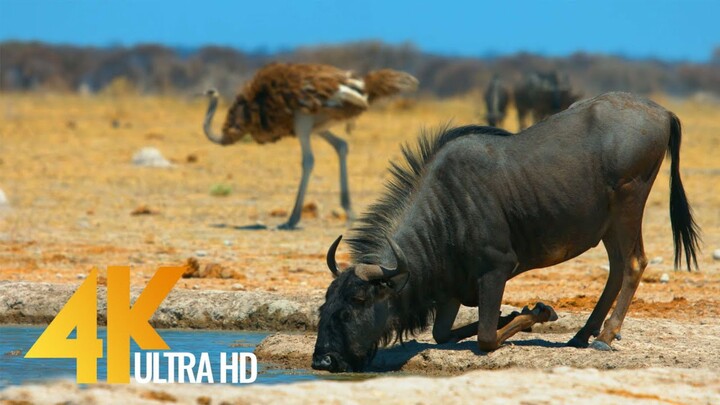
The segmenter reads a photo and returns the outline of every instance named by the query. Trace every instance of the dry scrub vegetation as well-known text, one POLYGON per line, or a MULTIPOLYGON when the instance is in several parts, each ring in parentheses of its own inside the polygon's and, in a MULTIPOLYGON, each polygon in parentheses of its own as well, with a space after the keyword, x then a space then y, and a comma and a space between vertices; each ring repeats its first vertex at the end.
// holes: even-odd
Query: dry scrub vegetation
MULTIPOLYGON (((301 166, 298 142, 290 137, 270 146, 244 142, 224 149, 206 141, 200 129, 206 100, 179 97, 36 95, 4 94, 0 101, 0 187, 8 197, 11 206, 0 210, 0 279, 75 283, 95 265, 103 272, 108 265, 132 265, 135 285, 142 285, 159 265, 181 265, 194 255, 203 267, 214 263, 232 271, 232 278, 186 278, 177 283, 180 288, 229 289, 241 282, 243 288, 297 292, 318 292, 331 280, 324 263, 325 250, 338 234, 347 232, 339 204, 338 163, 333 149, 320 139, 315 139, 316 164, 306 201, 314 204, 313 215, 304 216, 299 232, 243 231, 214 227, 210 224, 246 225, 259 221, 271 226, 285 220, 276 214, 291 209, 301 166), (174 165, 170 168, 145 168, 131 165, 132 154, 144 146, 157 147, 174 165)), ((646 303, 663 302, 659 315, 685 318, 696 312, 717 317, 720 297, 720 262, 712 261, 712 250, 720 248, 720 105, 701 104, 656 97, 657 101, 677 113, 683 122, 682 176, 705 240, 698 274, 672 270, 672 243, 668 211, 668 164, 664 165, 648 202, 644 223, 645 245, 650 259, 661 258, 649 266, 636 298, 646 303), (658 281, 664 272, 671 276, 668 284, 658 281)), ((356 211, 361 212, 382 192, 388 161, 400 158, 399 143, 414 141, 421 127, 432 127, 451 121, 455 125, 478 122, 483 110, 478 96, 443 100, 423 100, 414 105, 380 107, 362 116, 349 140, 350 185, 356 211)), ((505 300, 520 305, 540 298, 559 305, 562 310, 589 310, 604 285, 607 261, 602 245, 576 259, 550 269, 528 273, 509 283, 505 300)), ((637 316, 653 316, 655 306, 649 305, 647 310, 638 308, 637 316)), ((516 128, 514 109, 505 124, 511 131, 516 128)), ((348 260, 341 246, 339 261, 348 260)))

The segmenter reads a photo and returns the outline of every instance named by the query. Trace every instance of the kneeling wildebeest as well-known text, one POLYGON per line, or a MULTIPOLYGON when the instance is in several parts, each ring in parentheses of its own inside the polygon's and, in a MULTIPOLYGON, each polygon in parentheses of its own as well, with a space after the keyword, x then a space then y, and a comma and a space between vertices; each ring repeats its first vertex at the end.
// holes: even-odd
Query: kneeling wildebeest
POLYGON ((362 370, 371 360, 379 344, 423 330, 434 316, 433 337, 439 343, 455 341, 476 335, 480 350, 495 350, 510 336, 537 323, 554 319, 553 309, 541 304, 499 322, 498 316, 506 281, 528 270, 552 266, 577 256, 603 241, 611 266, 606 286, 588 321, 567 344, 587 348, 590 335, 597 335, 591 347, 606 350, 618 333, 647 263, 641 233, 644 206, 666 152, 671 157, 670 180, 670 214, 677 267, 684 252, 688 268, 697 263, 698 233, 680 178, 679 166, 681 127, 677 116, 651 101, 623 93, 609 93, 580 103, 516 135, 491 127, 469 126, 445 131, 434 137, 421 136, 418 151, 403 150, 408 167, 392 166, 393 179, 383 197, 364 214, 350 241, 353 263, 341 273, 334 259, 339 237, 328 250, 327 263, 334 276, 320 310, 319 328, 312 367, 336 372, 362 370), (479 322, 451 330, 460 305, 478 307, 479 322), (603 321, 615 301, 615 308, 603 327, 603 321))
POLYGON ((509 93, 498 76, 494 76, 487 88, 484 94, 484 97, 486 105, 486 118, 488 125, 496 127, 501 126, 505 118, 506 114, 509 97, 509 93))

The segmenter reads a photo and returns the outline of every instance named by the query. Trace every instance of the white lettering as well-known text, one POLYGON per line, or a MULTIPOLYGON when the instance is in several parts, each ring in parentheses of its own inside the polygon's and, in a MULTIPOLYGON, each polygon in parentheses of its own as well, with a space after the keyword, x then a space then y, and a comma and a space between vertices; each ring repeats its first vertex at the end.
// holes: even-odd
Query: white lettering
POLYGON ((202 383, 205 377, 207 383, 214 383, 214 379, 212 373, 212 369, 208 353, 203 352, 201 354, 198 371, 197 378, 197 383, 202 383))
POLYGON ((231 363, 229 366, 227 363, 227 354, 224 352, 220 352, 220 375, 221 383, 227 383, 227 372, 230 371, 232 372, 231 381, 233 383, 238 383, 238 369, 237 371, 238 363, 238 357, 237 353, 231 353, 231 363))
POLYGON ((251 383, 255 381, 257 377, 257 361, 256 357, 253 353, 243 352, 240 355, 240 366, 243 371, 242 375, 240 377, 240 383, 251 383), (250 362, 250 377, 247 377, 247 362, 248 358, 250 362))

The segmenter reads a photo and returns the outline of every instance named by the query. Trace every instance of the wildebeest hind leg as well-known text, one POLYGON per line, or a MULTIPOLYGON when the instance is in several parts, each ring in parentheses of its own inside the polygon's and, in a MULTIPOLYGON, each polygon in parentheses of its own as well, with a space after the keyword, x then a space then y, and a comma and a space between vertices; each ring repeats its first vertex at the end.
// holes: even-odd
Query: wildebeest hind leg
POLYGON ((591 335, 597 336, 603 321, 607 315, 612 305, 615 301, 622 284, 624 265, 622 246, 622 236, 617 234, 617 228, 610 228, 603 239, 603 243, 607 251, 610 264, 610 270, 605 287, 589 318, 586 323, 568 343, 568 346, 580 348, 584 348, 588 346, 588 341, 591 335))
POLYGON ((638 229, 636 238, 633 245, 634 247, 625 258, 622 285, 615 308, 612 314, 605 323, 602 331, 598 337, 590 346, 596 349, 603 350, 610 350, 610 344, 620 331, 621 326, 629 308, 631 301, 636 291, 647 263, 647 259, 645 255, 641 232, 638 229))

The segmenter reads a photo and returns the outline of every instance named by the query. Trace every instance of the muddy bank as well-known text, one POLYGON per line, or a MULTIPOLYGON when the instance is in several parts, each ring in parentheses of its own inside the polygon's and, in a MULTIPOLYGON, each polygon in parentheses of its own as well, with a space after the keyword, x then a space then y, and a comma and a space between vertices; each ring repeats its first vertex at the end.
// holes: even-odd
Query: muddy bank
MULTIPOLYGON (((605 369, 661 367, 700 368, 720 370, 720 319, 707 319, 687 322, 653 319, 625 319, 621 341, 613 342, 614 351, 610 352, 564 347, 566 343, 585 322, 586 316, 560 313, 560 320, 534 329, 532 333, 520 333, 510 339, 506 345, 491 353, 484 353, 477 350, 475 340, 469 339, 455 344, 435 345, 429 333, 423 333, 414 340, 379 351, 369 371, 398 371, 436 375, 453 375, 477 369, 499 369, 516 367, 538 369, 545 369, 562 366, 605 369)), ((260 361, 278 364, 288 368, 309 368, 316 337, 312 334, 294 335, 278 333, 265 339, 254 351, 260 361)))
MULTIPOLYGON (((313 330, 317 323, 317 309, 321 303, 321 296, 313 297, 296 297, 264 292, 255 292, 201 291, 174 289, 165 299, 151 319, 153 327, 164 328, 233 329, 286 331, 299 330, 313 330)), ((12 282, 0 282, 0 324, 48 324, 65 304, 78 286, 62 284, 12 282)), ((98 286, 98 323, 104 325, 106 321, 106 289, 98 286)), ((133 303, 142 289, 131 289, 133 303)))
POLYGON ((219 404, 312 403, 325 404, 336 403, 359 404, 380 401, 384 404, 395 403, 436 404, 458 404, 480 402, 490 404, 521 403, 581 403, 586 404, 631 403, 710 404, 720 402, 720 375, 716 370, 668 368, 652 368, 644 370, 623 370, 601 371, 593 369, 575 369, 563 367, 545 371, 516 369, 496 371, 475 371, 461 376, 443 379, 423 377, 387 377, 352 383, 332 382, 328 381, 271 386, 255 385, 241 388, 215 385, 115 385, 97 384, 82 390, 72 382, 62 382, 46 385, 12 387, 0 392, 0 399, 10 404, 32 403, 143 404, 171 403, 194 404, 219 404))

